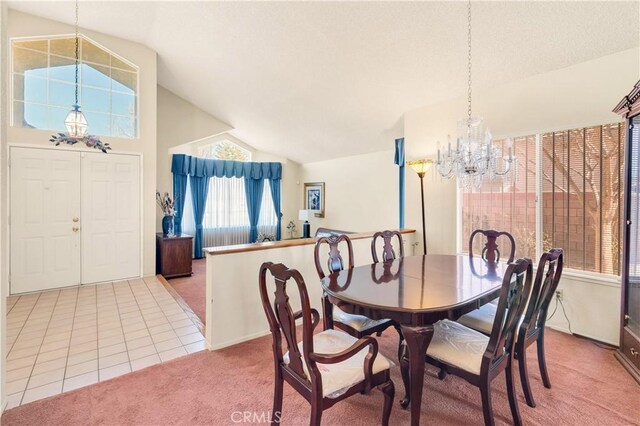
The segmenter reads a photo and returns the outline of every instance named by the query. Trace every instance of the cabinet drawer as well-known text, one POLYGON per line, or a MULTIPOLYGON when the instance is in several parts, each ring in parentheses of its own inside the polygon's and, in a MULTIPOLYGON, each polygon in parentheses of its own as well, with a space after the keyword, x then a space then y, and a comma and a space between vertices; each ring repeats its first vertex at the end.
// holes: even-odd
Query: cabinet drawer
POLYGON ((640 371, 640 338, 632 333, 625 327, 623 331, 623 340, 621 346, 621 351, 629 362, 634 365, 637 370, 640 371))

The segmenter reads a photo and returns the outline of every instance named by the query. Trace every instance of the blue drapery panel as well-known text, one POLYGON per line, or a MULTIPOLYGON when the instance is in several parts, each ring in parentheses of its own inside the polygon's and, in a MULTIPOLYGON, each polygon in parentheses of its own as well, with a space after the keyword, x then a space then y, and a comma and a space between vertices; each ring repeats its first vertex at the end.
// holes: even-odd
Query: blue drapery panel
POLYGON ((176 211, 174 219, 174 233, 179 236, 182 232, 182 219, 183 215, 186 196, 186 190, 188 175, 183 175, 173 174, 173 194, 175 205, 175 209, 176 211))
POLYGON ((399 228, 403 230, 405 223, 405 213, 404 209, 405 205, 405 142, 404 138, 399 138, 395 140, 395 154, 394 163, 399 166, 399 228))
POLYGON ((281 203, 281 179, 270 179, 269 181, 271 194, 275 212, 277 218, 276 239, 281 241, 281 224, 282 220, 281 203))
POLYGON ((249 242, 251 243, 256 242, 258 234, 257 229, 261 205, 264 186, 264 182, 262 178, 256 179, 245 177, 245 190, 250 226, 249 242))
POLYGON ((200 177, 225 177, 229 178, 233 177, 238 178, 246 177, 252 179, 281 179, 282 173, 282 164, 277 162, 246 162, 227 160, 219 160, 207 159, 181 154, 174 154, 172 160, 172 174, 185 175, 200 177))
POLYGON ((195 241, 194 258, 203 258, 203 253, 202 249, 203 243, 203 220, 206 204, 206 200, 208 192, 209 180, 209 176, 189 176, 190 184, 195 225, 196 229, 195 236, 195 241))

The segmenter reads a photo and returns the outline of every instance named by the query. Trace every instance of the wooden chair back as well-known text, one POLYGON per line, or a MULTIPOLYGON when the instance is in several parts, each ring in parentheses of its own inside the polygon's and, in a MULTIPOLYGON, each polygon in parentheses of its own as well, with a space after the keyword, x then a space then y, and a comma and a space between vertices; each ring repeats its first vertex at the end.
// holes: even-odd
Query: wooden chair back
POLYGON ((474 238, 479 234, 483 235, 486 239, 486 243, 481 252, 481 258, 487 262, 499 262, 501 255, 497 242, 498 237, 503 236, 510 242, 510 247, 509 256, 507 260, 507 264, 513 262, 515 256, 516 244, 512 235, 505 231, 487 230, 478 229, 473 231, 469 240, 469 255, 473 258, 473 248, 474 238))
POLYGON ((377 252, 376 243, 378 238, 383 238, 382 258, 382 262, 396 259, 396 255, 392 243, 393 238, 397 236, 398 244, 399 257, 404 257, 404 252, 403 241, 401 233, 398 231, 384 230, 386 231, 376 232, 373 236, 371 246, 371 251, 374 264, 380 262, 377 252))
POLYGON ((270 261, 261 265, 259 276, 259 285, 263 308, 266 314, 273 340, 274 359, 276 371, 280 370, 283 360, 282 336, 284 336, 289 354, 288 368, 296 374, 303 381, 311 381, 304 372, 303 363, 309 360, 308 354, 313 351, 313 330, 320 318, 312 318, 312 311, 304 279, 297 270, 288 268, 282 264, 274 264, 270 261), (297 312, 292 311, 287 292, 287 282, 292 279, 296 285, 300 296, 301 310, 297 312), (267 290, 267 271, 273 278, 275 285, 274 298, 272 307, 267 290), (295 321, 302 317, 303 351, 299 350, 295 321))
POLYGON ((351 241, 346 235, 342 234, 343 235, 331 235, 326 237, 322 237, 317 240, 314 251, 314 259, 317 272, 320 279, 322 279, 331 273, 349 268, 349 269, 353 268, 353 249, 351 241), (328 245, 329 248, 327 264, 327 274, 321 264, 321 255, 320 250, 324 245, 328 245), (345 266, 345 262, 340 252, 339 246, 342 241, 346 244, 348 257, 346 267, 345 266))
POLYGON ((513 352, 518 324, 530 294, 532 285, 532 263, 530 259, 522 258, 509 265, 504 276, 495 317, 488 345, 484 355, 483 368, 489 368, 492 363, 502 362, 506 357, 510 357, 513 352))
POLYGON ((543 254, 540 259, 532 291, 524 318, 523 325, 526 329, 531 330, 538 328, 544 328, 546 320, 548 309, 554 296, 562 274, 563 266, 563 249, 554 248, 543 254))

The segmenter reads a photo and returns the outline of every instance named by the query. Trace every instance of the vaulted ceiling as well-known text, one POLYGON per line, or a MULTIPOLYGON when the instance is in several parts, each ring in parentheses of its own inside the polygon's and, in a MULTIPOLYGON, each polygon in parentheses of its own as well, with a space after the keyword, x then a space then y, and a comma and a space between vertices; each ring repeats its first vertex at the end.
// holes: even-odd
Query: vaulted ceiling
MULTIPOLYGON (((158 83, 233 127, 235 135, 256 148, 302 162, 306 162, 389 149, 393 138, 402 134, 402 115, 407 111, 466 93, 466 2, 225 2, 81 1, 80 26, 147 45, 158 53, 158 83)), ((493 86, 639 46, 640 30, 639 2, 513 2, 473 2, 473 47, 474 85, 493 86)), ((67 23, 73 23, 74 3, 57 1, 37 2, 9 2, 10 8, 67 23)))

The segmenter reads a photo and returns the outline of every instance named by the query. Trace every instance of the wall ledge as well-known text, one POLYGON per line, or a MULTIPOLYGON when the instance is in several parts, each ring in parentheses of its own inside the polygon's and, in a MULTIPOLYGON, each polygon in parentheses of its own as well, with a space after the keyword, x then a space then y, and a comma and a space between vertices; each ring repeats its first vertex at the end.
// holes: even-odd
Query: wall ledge
MULTIPOLYGON (((203 251, 208 255, 216 256, 217 255, 238 253, 265 250, 307 245, 312 245, 316 243, 317 238, 313 237, 313 238, 286 240, 270 242, 245 244, 204 248, 203 251)), ((370 232, 348 234, 348 236, 351 240, 355 240, 371 238, 376 231, 370 232)), ((413 229, 403 229, 398 231, 403 234, 409 234, 417 232, 413 229)))

